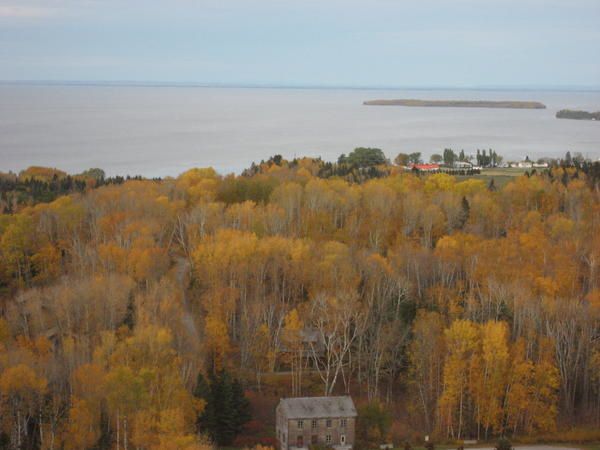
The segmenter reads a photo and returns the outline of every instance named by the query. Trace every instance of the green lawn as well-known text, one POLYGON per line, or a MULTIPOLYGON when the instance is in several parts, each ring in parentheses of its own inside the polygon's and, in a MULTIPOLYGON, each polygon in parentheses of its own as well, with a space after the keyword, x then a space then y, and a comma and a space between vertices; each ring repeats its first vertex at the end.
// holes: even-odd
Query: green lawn
POLYGON ((488 184, 492 178, 496 187, 497 188, 502 188, 516 177, 523 175, 528 169, 516 168, 494 168, 492 169, 482 169, 480 174, 469 176, 456 176, 458 181, 462 181, 473 178, 482 180, 488 184))
POLYGON ((600 443, 597 443, 593 444, 588 444, 576 445, 576 447, 581 449, 584 450, 600 450, 600 443))
POLYGON ((481 174, 483 176, 508 176, 512 177, 519 176, 523 174, 527 171, 533 169, 517 168, 492 168, 490 169, 482 169, 481 174))
MULTIPOLYGON (((564 442, 556 443, 531 443, 523 444, 518 442, 512 442, 513 447, 522 446, 530 447, 534 448, 538 446, 564 448, 571 448, 585 450, 600 450, 600 443, 595 443, 581 444, 564 442)), ((480 441, 478 443, 464 446, 465 450, 471 449, 488 448, 495 448, 496 442, 494 441, 480 441)), ((454 450, 458 448, 457 444, 450 445, 444 444, 435 444, 435 450, 454 450)), ((412 446, 411 450, 427 450, 422 446, 412 446)), ((404 450, 403 446, 392 449, 395 450, 404 450)))

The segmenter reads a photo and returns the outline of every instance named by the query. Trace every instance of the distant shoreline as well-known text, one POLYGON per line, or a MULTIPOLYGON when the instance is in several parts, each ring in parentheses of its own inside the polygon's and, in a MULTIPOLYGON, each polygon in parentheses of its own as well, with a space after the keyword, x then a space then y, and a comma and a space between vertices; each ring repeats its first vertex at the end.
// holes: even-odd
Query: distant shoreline
POLYGON ((411 91, 437 91, 512 92, 600 92, 600 86, 541 85, 537 86, 521 85, 447 85, 368 85, 352 84, 344 85, 299 83, 295 84, 291 83, 211 82, 189 81, 131 80, 8 80, 0 80, 0 86, 55 86, 78 87, 160 87, 203 88, 248 89, 278 89, 301 90, 361 90, 384 91, 394 90, 411 91))
POLYGON ((396 106, 419 107, 451 107, 474 108, 496 108, 519 109, 544 109, 547 107, 543 103, 531 101, 486 101, 478 100, 474 101, 466 100, 428 100, 406 99, 397 99, 387 100, 380 99, 376 100, 366 101, 362 105, 375 106, 396 106))

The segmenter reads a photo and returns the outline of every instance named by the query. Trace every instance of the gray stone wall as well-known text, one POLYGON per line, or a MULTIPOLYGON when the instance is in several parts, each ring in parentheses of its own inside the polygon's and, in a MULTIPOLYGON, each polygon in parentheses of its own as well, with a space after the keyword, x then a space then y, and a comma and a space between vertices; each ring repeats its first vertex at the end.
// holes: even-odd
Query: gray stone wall
POLYGON ((276 437, 279 443, 280 450, 287 450, 289 447, 289 443, 288 422, 286 418, 283 414, 279 405, 276 409, 276 437))
POLYGON ((345 435, 345 445, 350 446, 354 446, 355 427, 355 418, 332 418, 330 419, 324 418, 318 419, 302 419, 302 428, 299 427, 299 420, 295 419, 288 420, 287 428, 288 432, 288 440, 286 450, 290 446, 297 446, 298 436, 303 436, 303 443, 306 448, 313 443, 316 436, 316 444, 320 445, 335 446, 341 445, 341 436, 345 435), (327 435, 331 436, 331 442, 327 442, 327 435), (316 427, 313 428, 313 420, 316 420, 316 427), (342 426, 342 420, 346 421, 345 426, 342 426), (327 426, 329 419, 331 422, 330 427, 327 426))

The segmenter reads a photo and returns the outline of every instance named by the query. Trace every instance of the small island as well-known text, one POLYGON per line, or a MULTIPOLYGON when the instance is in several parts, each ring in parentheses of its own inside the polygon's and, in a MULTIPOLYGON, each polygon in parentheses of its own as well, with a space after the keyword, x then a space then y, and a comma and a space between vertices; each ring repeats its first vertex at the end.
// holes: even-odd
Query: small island
POLYGON ((556 118, 561 119, 586 120, 590 120, 594 121, 599 120, 600 122, 600 111, 592 112, 577 110, 572 110, 564 109, 556 112, 556 118))
POLYGON ((475 100, 429 100, 407 99, 398 99, 384 100, 381 99, 377 100, 372 100, 363 102, 364 105, 386 106, 432 107, 454 107, 477 108, 498 108, 521 109, 546 109, 545 105, 539 102, 529 101, 497 101, 475 100))

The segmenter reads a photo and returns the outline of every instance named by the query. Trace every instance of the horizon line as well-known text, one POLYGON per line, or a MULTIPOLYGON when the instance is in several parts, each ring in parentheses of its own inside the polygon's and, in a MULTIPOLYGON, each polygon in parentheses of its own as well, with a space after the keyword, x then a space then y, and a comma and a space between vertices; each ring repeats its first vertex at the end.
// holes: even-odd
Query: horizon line
POLYGON ((338 85, 333 84, 307 83, 227 82, 170 81, 150 80, 0 80, 0 85, 23 85, 56 86, 141 87, 183 87, 261 89, 328 89, 351 90, 490 90, 555 91, 600 91, 600 85, 533 85, 529 84, 513 85, 494 84, 490 85, 363 85, 359 84, 351 85, 342 84, 338 85))

